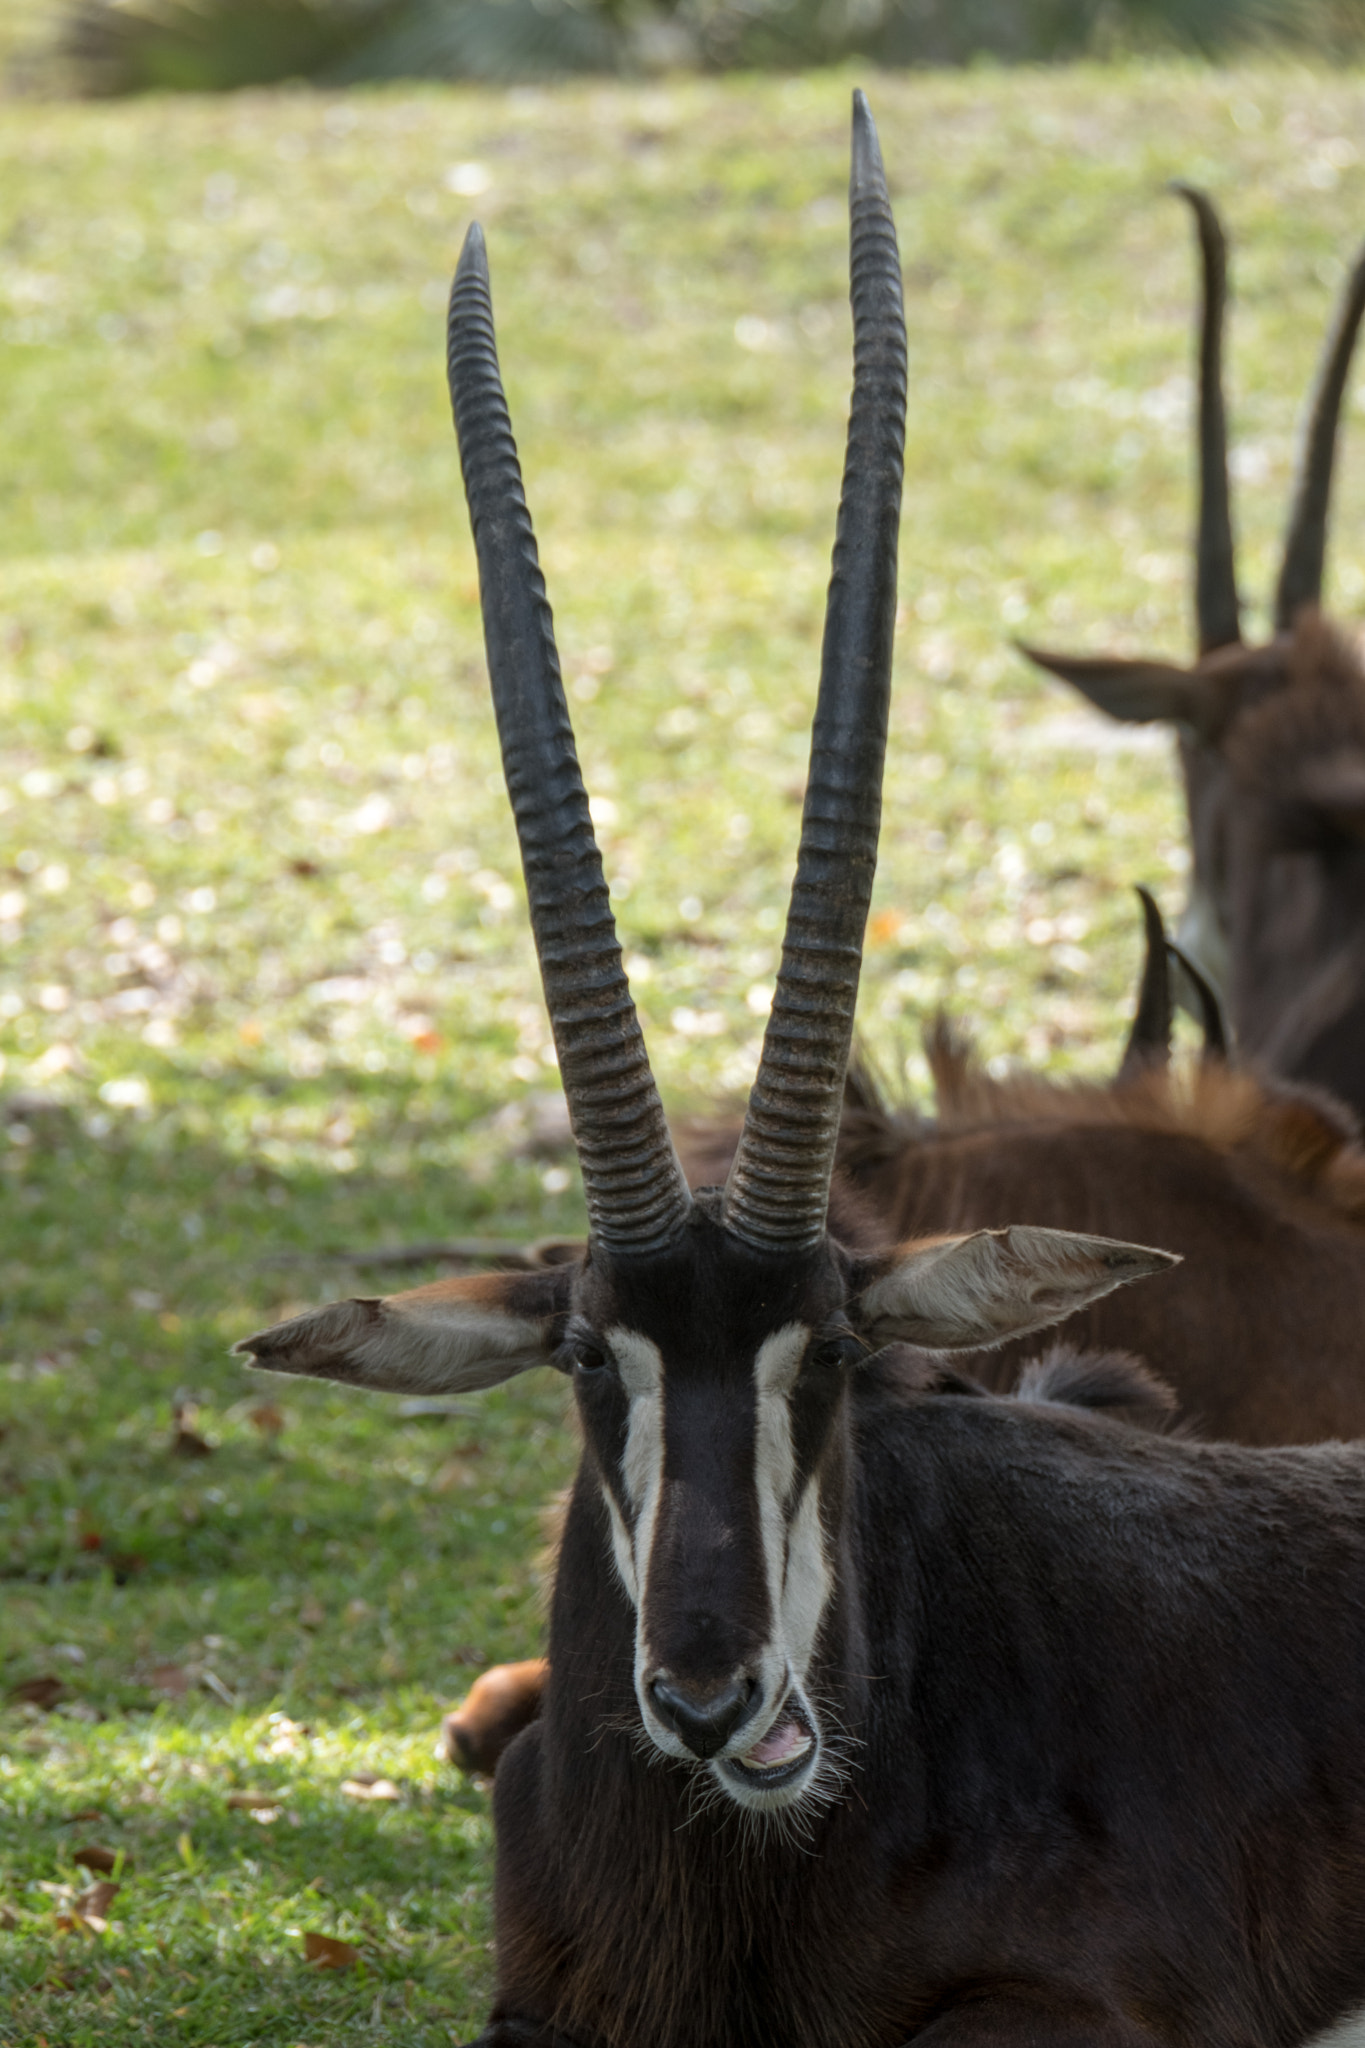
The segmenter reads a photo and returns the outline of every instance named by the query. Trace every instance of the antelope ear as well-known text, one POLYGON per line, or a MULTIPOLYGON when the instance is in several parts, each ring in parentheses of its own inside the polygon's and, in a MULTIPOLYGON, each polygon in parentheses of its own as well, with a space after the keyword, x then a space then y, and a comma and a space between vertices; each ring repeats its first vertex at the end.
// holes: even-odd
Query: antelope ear
POLYGON ((1123 722, 1167 722, 1184 724, 1203 734, 1214 712, 1213 698, 1220 693, 1211 688, 1207 679, 1178 665, 1147 659, 1072 656, 1047 651, 1016 642, 1019 651, 1031 662, 1071 685, 1107 716, 1123 722))
POLYGON ((926 1349, 950 1351, 990 1348, 1060 1321, 1122 1285, 1180 1262, 1175 1254, 1109 1239, 1032 1226, 1010 1227, 904 1245, 875 1262, 852 1312, 859 1326, 874 1343, 907 1342, 926 1349))
POLYGON ((569 1301, 573 1268, 561 1265, 541 1272, 483 1275, 446 1280, 385 1298, 344 1300, 306 1313, 241 1341, 233 1349, 250 1356, 253 1366, 278 1372, 326 1378, 348 1385, 411 1394, 454 1393, 488 1388, 532 1367, 551 1363, 569 1301))

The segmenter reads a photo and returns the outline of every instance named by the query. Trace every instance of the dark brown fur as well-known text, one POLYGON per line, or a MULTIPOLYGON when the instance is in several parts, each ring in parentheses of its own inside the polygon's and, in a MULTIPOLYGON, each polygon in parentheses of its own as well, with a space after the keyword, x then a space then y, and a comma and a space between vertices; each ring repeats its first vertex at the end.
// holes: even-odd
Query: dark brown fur
MULTIPOLYGON (((866 1071, 853 1078, 844 1115, 833 1213, 844 1240, 880 1244, 1019 1221, 1111 1236, 1179 1251, 1185 1261, 1155 1289, 1122 1289, 1062 1325, 1064 1337, 1084 1349, 1135 1353, 1176 1392, 1183 1419, 1202 1434, 1249 1443, 1300 1443, 1365 1435, 1365 1155, 1347 1115, 1330 1099, 1211 1062, 1189 1070, 1149 1070, 1114 1086, 988 1076, 963 1041, 941 1026, 929 1045, 939 1094, 936 1121, 888 1108, 866 1071)), ((698 1182, 724 1180, 733 1128, 715 1123, 682 1133, 688 1171, 698 1182)), ((990 1387, 1007 1388, 1037 1344, 1026 1341, 965 1360, 966 1369, 990 1387)))

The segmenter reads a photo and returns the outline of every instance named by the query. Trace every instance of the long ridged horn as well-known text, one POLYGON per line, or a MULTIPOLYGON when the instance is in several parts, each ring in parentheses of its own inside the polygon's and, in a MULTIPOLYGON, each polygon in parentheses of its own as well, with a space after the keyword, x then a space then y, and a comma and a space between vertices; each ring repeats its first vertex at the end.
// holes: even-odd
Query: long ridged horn
POLYGON ((1202 297, 1199 335, 1198 418, 1199 492, 1195 588, 1198 641, 1200 654, 1240 641, 1240 610, 1236 580, 1227 455, 1227 433, 1222 371, 1222 341, 1227 292, 1226 242, 1219 218, 1210 198, 1197 188, 1176 181, 1169 189, 1188 202, 1193 210, 1201 255, 1202 297))
POLYGON ((1300 607, 1320 604, 1324 570, 1328 517, 1339 415, 1359 324, 1365 309, 1365 252, 1362 248, 1345 286, 1323 356, 1311 405, 1275 603, 1275 630, 1288 632, 1300 607))
POLYGON ((897 545, 903 468, 907 368, 899 255, 876 131, 863 94, 854 92, 850 194, 854 385, 798 860, 774 1001, 742 1133, 726 1189, 724 1215, 731 1232, 760 1249, 795 1249, 817 1242, 823 1231, 857 994, 863 937, 876 860, 895 618, 897 545))
POLYGON ((565 699, 550 613, 498 366, 484 240, 477 223, 468 232, 452 287, 448 327, 448 374, 462 467, 478 559, 487 658, 508 790, 516 824, 544 990, 585 1188, 592 1240, 618 1254, 654 1252, 676 1239, 692 1204, 653 1080, 622 962, 565 699))

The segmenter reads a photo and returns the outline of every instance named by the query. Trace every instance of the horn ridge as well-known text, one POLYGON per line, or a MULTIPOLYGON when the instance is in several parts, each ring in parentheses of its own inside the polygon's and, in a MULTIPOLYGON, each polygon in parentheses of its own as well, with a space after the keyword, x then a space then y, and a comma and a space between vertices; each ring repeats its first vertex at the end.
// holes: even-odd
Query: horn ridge
POLYGON ((1276 631, 1289 631, 1299 610, 1305 605, 1320 604, 1325 560, 1328 516, 1340 411, 1359 325, 1365 309, 1365 248, 1361 249, 1345 285, 1325 347, 1311 404, 1275 603, 1276 631))
POLYGON ((565 699, 550 612, 498 365, 484 241, 477 223, 468 232, 450 295, 447 366, 457 436, 478 561, 487 659, 508 791, 516 825, 543 984, 583 1179, 593 1240, 607 1251, 643 1254, 669 1245, 683 1227, 691 1202, 652 1076, 624 969, 565 699))
POLYGON ((907 369, 899 252, 876 132, 864 95, 854 94, 850 222, 850 286, 854 331, 854 382, 800 843, 777 984, 759 1065, 725 1195, 725 1221, 734 1234, 759 1249, 794 1249, 811 1245, 823 1234, 855 1010, 865 924, 875 870, 896 608, 896 563, 903 466, 907 369))
POLYGON ((1227 244, 1216 209, 1206 193, 1182 182, 1174 182, 1169 189, 1188 203, 1193 211, 1201 256, 1202 296, 1198 351, 1198 428, 1199 495, 1195 587, 1197 629, 1200 654, 1240 641, 1240 607, 1237 588, 1227 452, 1227 431, 1222 368, 1222 343, 1227 294, 1227 244))

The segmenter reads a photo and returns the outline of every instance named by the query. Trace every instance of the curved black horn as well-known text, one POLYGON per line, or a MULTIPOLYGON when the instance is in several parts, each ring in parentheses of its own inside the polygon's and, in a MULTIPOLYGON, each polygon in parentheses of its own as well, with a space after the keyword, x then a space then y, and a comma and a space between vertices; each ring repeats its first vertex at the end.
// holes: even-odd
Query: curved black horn
POLYGON ((516 824, 544 989, 582 1172, 593 1240, 608 1250, 635 1254, 655 1250, 677 1237, 691 1204, 658 1096, 625 975, 567 710, 551 619, 498 366, 483 235, 476 223, 468 232, 452 287, 448 327, 448 377, 478 561, 487 658, 507 784, 516 824))
POLYGON ((1195 588, 1198 641, 1201 654, 1241 639, 1227 459, 1227 433, 1222 373, 1222 337, 1227 294, 1226 242, 1217 212, 1206 193, 1177 181, 1169 189, 1189 203, 1194 214, 1201 255, 1202 298, 1198 353, 1198 425, 1199 493, 1195 588))
POLYGON ((1276 631, 1289 631, 1301 606, 1320 604, 1325 560, 1327 525, 1339 415, 1357 332, 1365 306, 1365 248, 1358 255, 1343 292, 1323 356, 1312 401, 1286 541, 1275 606, 1276 631))
POLYGON ((1168 1065, 1171 1048, 1172 1008, 1166 935, 1160 911, 1151 893, 1139 884, 1137 888, 1143 911, 1145 931, 1145 958, 1135 1018, 1116 1077, 1118 1084, 1131 1079, 1143 1071, 1168 1065))
POLYGON ((758 1248, 791 1249, 815 1243, 823 1232, 854 1015, 865 923, 875 869, 896 605, 896 565, 903 464, 907 369, 900 266, 894 226, 876 132, 864 96, 855 92, 850 193, 854 384, 799 852, 777 985, 758 1072, 726 1190, 724 1216, 732 1232, 758 1248))
POLYGON ((1173 941, 1167 939, 1166 948, 1170 960, 1176 964, 1187 980, 1198 1004, 1203 1037, 1202 1058, 1226 1061, 1228 1057, 1229 1033, 1221 1002, 1214 988, 1186 951, 1173 941))

